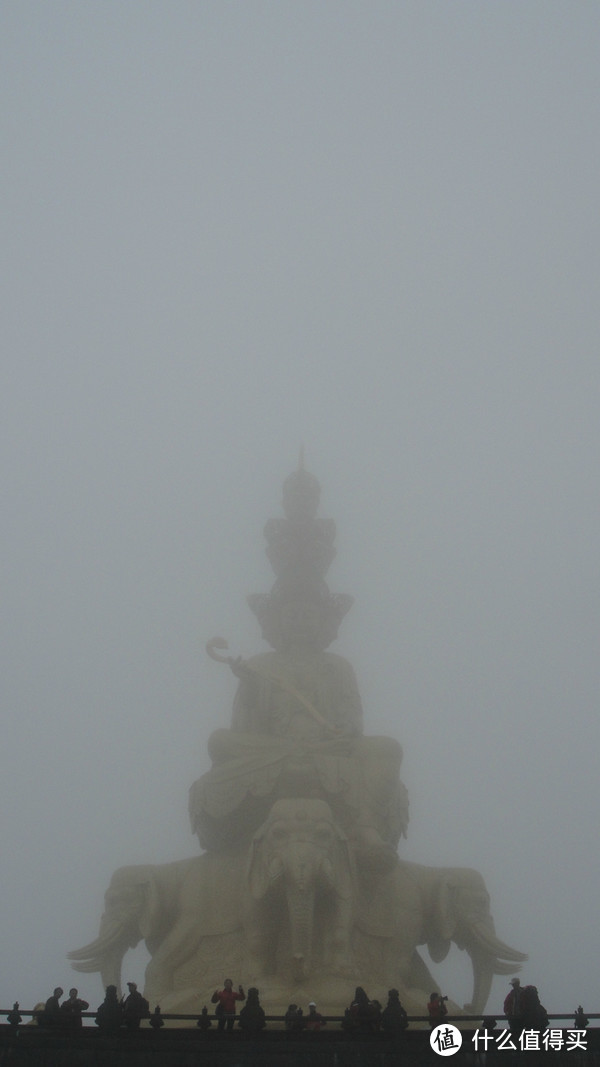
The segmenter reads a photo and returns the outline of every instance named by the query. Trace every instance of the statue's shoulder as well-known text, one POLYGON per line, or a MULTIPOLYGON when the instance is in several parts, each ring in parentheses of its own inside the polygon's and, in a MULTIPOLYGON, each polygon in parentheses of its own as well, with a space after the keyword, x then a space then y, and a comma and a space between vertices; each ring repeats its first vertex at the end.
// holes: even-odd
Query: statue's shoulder
POLYGON ((335 666, 339 667, 339 669, 346 669, 354 673, 352 666, 347 658, 341 655, 333 652, 324 651, 320 654, 320 658, 325 662, 330 663, 335 666))
POLYGON ((245 662, 250 668, 260 672, 268 672, 269 668, 275 669, 278 663, 281 663, 282 659, 281 654, 275 651, 270 651, 249 657, 245 662))
POLYGON ((351 682, 354 687, 357 684, 354 669, 348 659, 343 656, 336 653, 325 651, 320 653, 319 660, 321 668, 332 674, 351 682))
POLYGON ((248 662, 259 662, 263 661, 265 662, 276 661, 282 658, 282 653, 274 650, 268 650, 268 651, 256 654, 248 658, 248 662))

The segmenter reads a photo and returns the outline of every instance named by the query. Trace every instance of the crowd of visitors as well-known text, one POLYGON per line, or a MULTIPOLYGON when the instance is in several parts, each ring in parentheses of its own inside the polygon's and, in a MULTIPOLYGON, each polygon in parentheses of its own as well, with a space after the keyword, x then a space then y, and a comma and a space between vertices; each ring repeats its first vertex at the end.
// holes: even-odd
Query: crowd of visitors
POLYGON ((89 1008, 89 1003, 79 997, 77 988, 73 987, 69 990, 69 997, 61 1004, 60 999, 63 995, 62 987, 56 987, 52 995, 48 998, 37 1016, 38 1024, 50 1027, 62 1027, 72 1029, 79 1029, 82 1025, 82 1013, 89 1008))
MULTIPOLYGON (((366 1034, 380 1032, 399 1035, 408 1027, 409 1021, 397 989, 389 990, 385 1008, 377 999, 370 999, 364 989, 358 986, 341 1022, 342 1029, 350 1034, 366 1034)), ((158 1032, 165 1024, 158 1004, 151 1015, 149 1003, 139 991, 135 982, 127 982, 128 994, 120 999, 115 985, 107 985, 105 998, 96 1011, 95 1023, 104 1032, 115 1032, 122 1028, 137 1030, 144 1019, 158 1032)), ((214 991, 210 1002, 216 1005, 214 1016, 219 1031, 232 1031, 236 1018, 236 1004, 245 1001, 238 1018, 238 1028, 250 1034, 262 1031, 267 1025, 265 1012, 260 1003, 258 988, 249 987, 247 997, 241 984, 234 991, 232 979, 226 978, 222 988, 214 991)), ((519 977, 510 980, 510 990, 504 1001, 504 1014, 511 1032, 518 1034, 525 1030, 545 1030, 549 1024, 548 1014, 540 1001, 537 988, 533 985, 522 986, 519 977)), ((47 1000, 34 1008, 33 1019, 39 1026, 74 1030, 82 1027, 82 1014, 90 1009, 88 1002, 80 998, 76 987, 70 988, 68 997, 61 1002, 63 990, 59 985, 47 1000)), ((309 1001, 307 1015, 297 1003, 290 1004, 283 1018, 284 1028, 289 1033, 318 1032, 327 1026, 327 1019, 319 1012, 315 1001, 309 1001)), ((433 990, 426 1006, 431 1029, 441 1025, 448 1016, 447 996, 433 990)), ((580 1004, 574 1014, 574 1025, 577 1030, 585 1030, 590 1022, 580 1004)), ((212 1025, 212 1018, 205 1004, 196 1025, 202 1031, 208 1031, 212 1025)), ((18 1027, 23 1020, 16 1001, 11 1012, 7 1012, 7 1023, 12 1027, 18 1027)))
MULTIPOLYGON (((129 982, 128 987, 128 995, 119 999, 116 985, 107 985, 105 999, 96 1011, 95 1023, 104 1031, 116 1030, 123 1026, 133 1030, 139 1028, 142 1019, 149 1017, 149 1003, 138 990, 135 982, 129 982)), ((89 1003, 79 997, 77 988, 71 988, 67 999, 60 1003, 63 992, 62 987, 56 987, 46 1002, 35 1006, 32 1019, 40 1026, 48 1028, 81 1029, 83 1013, 88 1011, 89 1003)), ((19 1005, 17 1001, 7 1019, 10 1025, 16 1026, 22 1021, 19 1011, 19 1005)), ((160 1016, 160 1008, 156 1009, 160 1016)))

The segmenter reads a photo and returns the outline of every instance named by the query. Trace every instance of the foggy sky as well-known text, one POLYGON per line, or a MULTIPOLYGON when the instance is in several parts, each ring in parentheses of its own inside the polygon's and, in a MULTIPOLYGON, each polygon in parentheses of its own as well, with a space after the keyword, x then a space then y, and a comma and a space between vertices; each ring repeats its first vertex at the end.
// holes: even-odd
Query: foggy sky
MULTIPOLYGON (((548 1011, 600 1010, 597 963, 599 691, 598 293, 599 289, 599 6, 578 0, 478 2, 138 2, 21 2, 3 5, 0 22, 3 153, 3 471, 2 755, 3 833, 0 1006, 28 1006, 73 983, 95 1007, 103 997, 99 977, 73 973, 65 954, 95 937, 110 874, 121 864, 175 860, 198 852, 187 819, 187 788, 208 766, 207 735, 229 721, 235 679, 204 655, 204 642, 219 633, 244 657, 266 648, 244 596, 272 586, 261 530, 267 517, 280 514, 281 485, 305 443, 307 466, 322 482, 322 511, 339 525, 329 586, 357 598, 333 648, 353 661, 363 698, 366 730, 401 740, 412 816, 402 856, 426 864, 475 866, 487 879, 498 936, 531 955, 522 980, 536 983, 548 1011)), ((447 994, 462 1003, 469 995, 467 963, 456 949, 440 974, 447 994)), ((125 962, 124 979, 143 980, 144 954, 125 962)), ((498 977, 488 1007, 499 1012, 508 982, 498 977)))

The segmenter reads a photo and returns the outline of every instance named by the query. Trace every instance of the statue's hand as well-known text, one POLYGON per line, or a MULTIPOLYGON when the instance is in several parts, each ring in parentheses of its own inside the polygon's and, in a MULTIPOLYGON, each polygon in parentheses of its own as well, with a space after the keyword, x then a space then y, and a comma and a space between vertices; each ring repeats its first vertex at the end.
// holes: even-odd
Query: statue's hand
POLYGON ((237 678, 242 678, 246 672, 246 663, 240 655, 234 660, 230 658, 229 664, 232 671, 237 678))
POLYGON ((209 640, 206 644, 206 650, 208 655, 215 661, 227 664, 235 675, 240 678, 243 676, 246 664, 240 655, 234 659, 230 656, 220 654, 217 650, 221 649, 225 650, 229 648, 228 643, 224 638, 216 637, 209 640))

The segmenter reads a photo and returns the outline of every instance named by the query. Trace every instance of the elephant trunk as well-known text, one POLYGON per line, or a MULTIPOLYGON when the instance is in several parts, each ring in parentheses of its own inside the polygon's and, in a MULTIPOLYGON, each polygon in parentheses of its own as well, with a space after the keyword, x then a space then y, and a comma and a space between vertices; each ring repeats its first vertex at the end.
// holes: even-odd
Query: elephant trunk
POLYGON ((85 973, 100 972, 102 983, 105 989, 108 984, 115 985, 120 993, 122 959, 129 946, 137 944, 139 937, 130 936, 127 927, 117 921, 103 921, 99 938, 80 949, 69 952, 68 957, 72 962, 73 969, 85 973))
POLYGON ((512 948, 496 937, 492 920, 486 921, 474 921, 467 937, 454 937, 458 946, 466 949, 472 960, 474 981, 472 1001, 464 1006, 467 1011, 475 1013, 483 1011, 490 993, 493 976, 499 973, 514 973, 520 969, 521 962, 527 959, 527 955, 512 948), (510 961, 506 964, 503 959, 510 961))
POLYGON ((301 981, 308 977, 310 972, 313 926, 313 917, 315 898, 314 886, 310 886, 301 888, 294 885, 288 885, 287 898, 290 926, 290 943, 292 970, 293 976, 296 981, 301 981))
POLYGON ((464 1003, 464 1009, 470 1013, 476 1013, 483 1012, 490 994, 493 976, 495 971, 493 958, 479 948, 473 948, 470 952, 473 968, 473 995, 470 1003, 464 1003))

